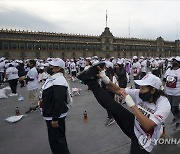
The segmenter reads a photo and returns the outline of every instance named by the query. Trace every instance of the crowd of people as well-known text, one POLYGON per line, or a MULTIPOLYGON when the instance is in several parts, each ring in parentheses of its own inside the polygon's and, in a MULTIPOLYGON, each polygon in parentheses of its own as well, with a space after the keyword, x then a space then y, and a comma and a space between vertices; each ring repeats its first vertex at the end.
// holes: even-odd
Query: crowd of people
POLYGON ((80 79, 83 83, 88 85, 89 88, 93 93, 98 101, 107 111, 107 121, 105 125, 109 126, 116 121, 125 134, 132 140, 131 149, 131 153, 149 153, 153 148, 153 144, 140 146, 145 148, 140 148, 137 138, 143 134, 148 134, 156 139, 161 136, 162 132, 163 124, 169 113, 170 109, 173 115, 172 125, 175 125, 174 130, 180 130, 180 58, 179 56, 167 58, 140 57, 134 56, 131 58, 127 58, 111 57, 108 55, 102 58, 97 56, 91 57, 82 57, 70 59, 50 58, 43 60, 42 59, 10 60, 3 57, 0 58, 0 85, 4 85, 4 82, 8 82, 11 89, 10 97, 18 96, 17 86, 19 81, 21 89, 26 86, 29 94, 29 108, 26 113, 29 113, 38 109, 39 107, 38 101, 40 89, 42 92, 42 114, 47 124, 49 141, 51 149, 53 153, 59 153, 59 151, 64 154, 69 153, 65 133, 65 119, 69 107, 67 103, 72 102, 71 90, 68 82, 65 77, 67 73, 68 75, 73 82, 80 79), (132 111, 132 113, 125 109, 121 104, 126 104, 132 111), (129 129, 124 128, 127 122, 124 117, 129 119, 129 129), (127 84, 131 85, 131 89, 127 89, 127 84), (156 116, 152 117, 156 112, 156 116))

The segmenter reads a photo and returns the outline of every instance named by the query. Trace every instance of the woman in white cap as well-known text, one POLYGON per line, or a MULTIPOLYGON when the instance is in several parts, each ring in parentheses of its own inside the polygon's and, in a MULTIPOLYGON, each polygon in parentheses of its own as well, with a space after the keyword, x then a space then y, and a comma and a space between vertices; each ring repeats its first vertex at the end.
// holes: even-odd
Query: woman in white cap
POLYGON ((180 104, 180 57, 178 56, 173 59, 172 60, 172 67, 167 70, 164 76, 164 79, 163 79, 165 87, 165 92, 168 96, 168 98, 171 104, 171 110, 174 117, 173 120, 172 124, 175 124, 175 130, 180 130, 180 108, 179 110, 180 104))
POLYGON ((46 121, 48 132, 49 143, 53 154, 69 154, 69 152, 66 139, 65 130, 66 132, 65 123, 65 119, 67 115, 68 109, 68 100, 72 100, 69 91, 69 86, 64 76, 65 63, 62 59, 58 58, 56 58, 49 62, 50 66, 47 69, 47 73, 50 75, 42 87, 42 103, 43 101, 42 110, 43 116, 46 121))
POLYGON ((147 74, 143 79, 134 81, 140 86, 140 89, 126 89, 120 88, 111 82, 103 70, 99 68, 100 72, 99 75, 104 83, 107 85, 110 90, 116 94, 121 95, 125 100, 127 105, 132 112, 131 112, 118 103, 104 90, 100 86, 97 81, 97 74, 92 72, 98 72, 93 66, 86 71, 81 74, 77 77, 89 86, 100 105, 101 105, 106 109, 110 110, 115 120, 124 133, 131 139, 131 143, 130 154, 146 154, 151 152, 153 148, 156 144, 156 142, 161 136, 163 132, 163 124, 165 120, 169 114, 170 110, 170 104, 164 93, 160 90, 162 82, 159 78, 152 74, 147 74))

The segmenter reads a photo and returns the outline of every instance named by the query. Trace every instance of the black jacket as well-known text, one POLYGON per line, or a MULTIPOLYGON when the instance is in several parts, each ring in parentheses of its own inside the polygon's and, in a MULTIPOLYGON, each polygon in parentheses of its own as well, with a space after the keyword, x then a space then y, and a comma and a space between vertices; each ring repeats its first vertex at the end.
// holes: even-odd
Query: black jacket
POLYGON ((42 88, 43 89, 42 96, 43 105, 42 110, 44 118, 45 117, 52 117, 52 120, 58 120, 58 119, 61 115, 62 114, 67 112, 68 111, 67 102, 67 82, 64 77, 60 75, 60 76, 58 75, 59 73, 55 75, 51 77, 53 78, 47 79, 47 80, 44 84, 42 88))

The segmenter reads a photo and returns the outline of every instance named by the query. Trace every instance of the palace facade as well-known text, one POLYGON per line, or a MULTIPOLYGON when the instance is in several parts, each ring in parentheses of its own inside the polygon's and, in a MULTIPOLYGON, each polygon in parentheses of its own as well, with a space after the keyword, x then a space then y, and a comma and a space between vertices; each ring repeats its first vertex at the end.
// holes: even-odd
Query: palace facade
POLYGON ((1 29, 0 32, 0 57, 4 56, 4 57, 12 59, 18 58, 19 59, 36 58, 40 58, 44 59, 48 57, 74 58, 83 57, 91 57, 96 55, 99 57, 104 57, 108 54, 114 57, 125 57, 129 58, 135 55, 139 57, 141 56, 148 57, 167 57, 180 55, 180 40, 170 41, 166 41, 161 37, 156 38, 158 39, 153 40, 134 38, 121 38, 113 36, 108 27, 107 26, 100 36, 80 35, 68 34, 58 33, 40 32, 36 32, 20 30, 19 31, 15 30, 1 29))

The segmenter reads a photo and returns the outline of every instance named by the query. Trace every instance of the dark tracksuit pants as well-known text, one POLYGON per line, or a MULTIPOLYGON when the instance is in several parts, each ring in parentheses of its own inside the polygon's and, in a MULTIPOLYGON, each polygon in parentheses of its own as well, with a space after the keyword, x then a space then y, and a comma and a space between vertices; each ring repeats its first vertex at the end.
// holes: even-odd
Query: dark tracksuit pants
POLYGON ((15 94, 17 93, 16 88, 17 90, 17 84, 18 80, 16 79, 12 79, 14 80, 10 80, 8 81, 11 89, 12 93, 15 94))
POLYGON ((69 152, 66 139, 65 130, 65 117, 63 118, 59 118, 58 121, 59 127, 57 128, 53 128, 51 125, 51 120, 46 120, 47 127, 48 131, 48 137, 51 150, 53 154, 69 154, 69 152))
POLYGON ((99 104, 107 110, 110 111, 114 118, 116 122, 122 130, 131 140, 131 146, 130 153, 133 154, 147 154, 150 152, 148 152, 140 147, 140 146, 134 132, 134 121, 135 117, 130 111, 126 109, 120 104, 114 101, 114 100, 110 94, 99 86, 99 84, 93 84, 89 85, 90 90, 91 89, 99 104))

